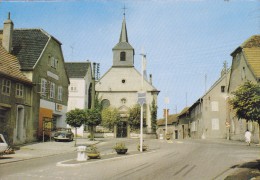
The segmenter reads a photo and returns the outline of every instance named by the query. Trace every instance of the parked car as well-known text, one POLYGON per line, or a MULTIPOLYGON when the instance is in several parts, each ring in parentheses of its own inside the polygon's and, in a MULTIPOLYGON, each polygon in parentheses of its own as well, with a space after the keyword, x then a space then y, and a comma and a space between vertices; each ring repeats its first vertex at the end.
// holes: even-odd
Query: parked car
POLYGON ((53 137, 55 141, 73 141, 74 135, 71 130, 70 128, 63 128, 56 131, 58 132, 55 132, 54 137, 53 137))
POLYGON ((8 145, 3 135, 1 133, 0 135, 0 156, 4 154, 4 152, 8 149, 8 145))

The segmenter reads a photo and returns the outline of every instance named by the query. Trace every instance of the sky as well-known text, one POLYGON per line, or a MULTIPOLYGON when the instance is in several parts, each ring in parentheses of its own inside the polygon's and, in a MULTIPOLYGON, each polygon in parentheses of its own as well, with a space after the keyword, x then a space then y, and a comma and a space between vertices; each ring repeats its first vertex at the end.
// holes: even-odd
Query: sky
POLYGON ((143 48, 147 58, 147 73, 153 75, 153 84, 160 92, 158 98, 158 118, 162 118, 164 108, 168 108, 170 113, 179 113, 185 106, 190 106, 208 90, 220 76, 224 61, 227 61, 229 68, 232 61, 230 54, 240 45, 251 36, 260 33, 260 0, 129 0, 121 1, 117 0, 62 1, 8 1, 0 0, 0 22, 4 22, 7 18, 7 14, 11 11, 11 17, 15 28, 42 28, 61 42, 65 62, 80 62, 88 60, 92 62, 100 63, 100 73, 101 77, 112 65, 112 48, 118 43, 123 17, 123 7, 126 6, 126 22, 129 42, 135 50, 135 67, 141 72, 141 53, 143 48), (169 104, 165 103, 165 98, 169 98, 169 104))

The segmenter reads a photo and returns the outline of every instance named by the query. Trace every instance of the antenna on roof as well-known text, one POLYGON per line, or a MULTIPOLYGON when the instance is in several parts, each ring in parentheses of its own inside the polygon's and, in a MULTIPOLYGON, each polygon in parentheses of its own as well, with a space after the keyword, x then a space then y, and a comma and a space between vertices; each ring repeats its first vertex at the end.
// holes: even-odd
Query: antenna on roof
POLYGON ((71 60, 73 60, 73 57, 74 45, 72 45, 70 46, 71 50, 71 60))

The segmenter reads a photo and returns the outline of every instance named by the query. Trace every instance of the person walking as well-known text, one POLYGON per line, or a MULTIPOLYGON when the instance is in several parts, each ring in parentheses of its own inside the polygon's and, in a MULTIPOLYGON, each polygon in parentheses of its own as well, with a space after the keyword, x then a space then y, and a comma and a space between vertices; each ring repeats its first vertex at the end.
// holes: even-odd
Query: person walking
POLYGON ((247 142, 250 147, 251 139, 251 135, 252 135, 250 131, 248 129, 245 133, 245 138, 246 144, 247 142))

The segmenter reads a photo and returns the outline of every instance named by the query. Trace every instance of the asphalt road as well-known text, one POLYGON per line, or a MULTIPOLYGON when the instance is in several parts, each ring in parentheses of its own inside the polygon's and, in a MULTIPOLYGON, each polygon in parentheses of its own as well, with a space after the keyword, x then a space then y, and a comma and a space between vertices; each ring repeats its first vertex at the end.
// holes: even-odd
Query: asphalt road
POLYGON ((156 179, 160 180, 169 179, 197 179, 201 180, 206 179, 222 179, 232 166, 257 159, 259 159, 260 152, 260 148, 255 146, 247 146, 242 143, 213 142, 208 140, 188 140, 169 142, 157 140, 145 140, 145 144, 149 144, 149 151, 142 153, 135 153, 138 139, 116 139, 99 143, 98 147, 101 152, 105 156, 112 153, 111 147, 118 141, 125 141, 129 149, 129 155, 110 158, 104 158, 94 161, 87 161, 76 165, 72 164, 66 164, 66 166, 58 166, 59 163, 76 158, 76 153, 71 153, 52 156, 30 160, 0 165, 0 180, 11 180, 24 179, 28 180, 41 179, 62 179, 66 180, 73 179, 80 180, 91 179, 95 180, 104 179, 143 179, 151 180, 156 179))

